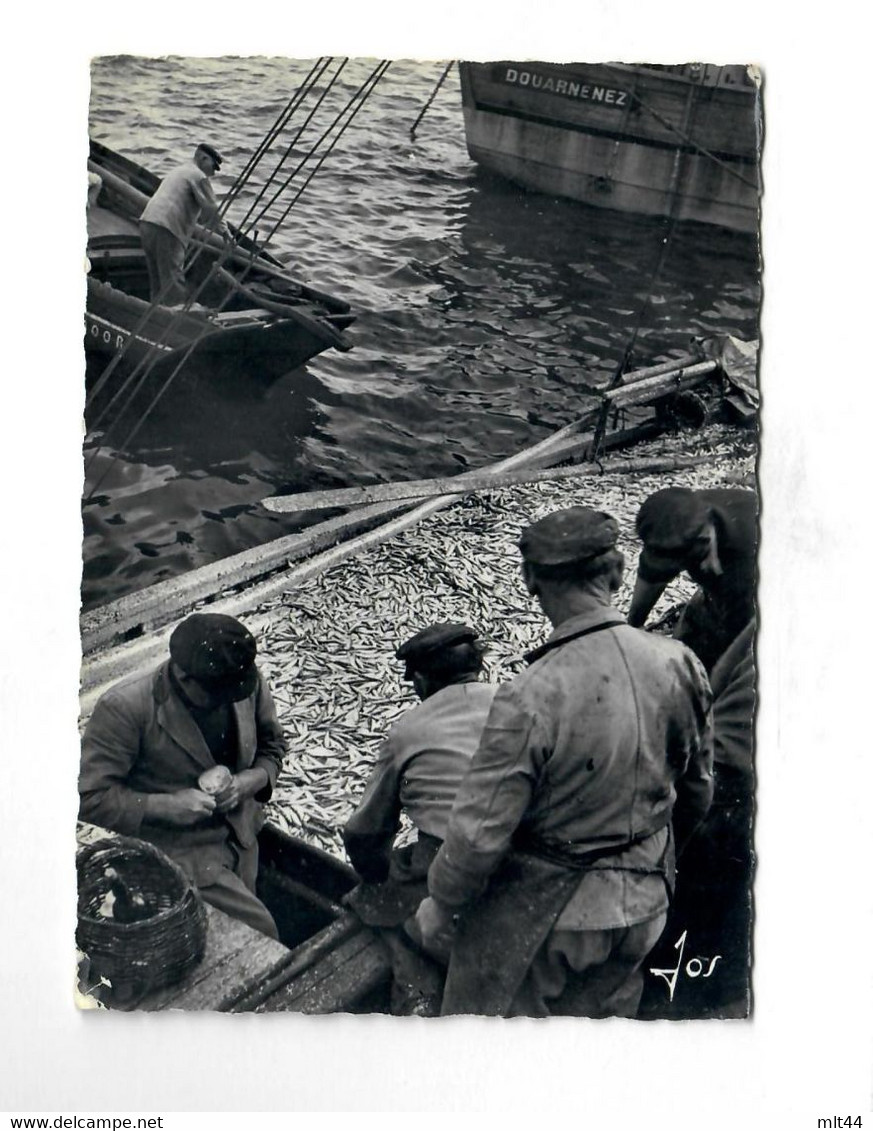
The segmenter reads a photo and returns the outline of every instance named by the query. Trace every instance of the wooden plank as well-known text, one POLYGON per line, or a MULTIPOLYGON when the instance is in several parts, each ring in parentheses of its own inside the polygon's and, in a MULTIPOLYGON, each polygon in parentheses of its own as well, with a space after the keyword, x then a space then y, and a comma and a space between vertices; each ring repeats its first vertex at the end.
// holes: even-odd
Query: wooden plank
MULTIPOLYGON (((283 566, 289 561, 309 556, 400 512, 409 509, 409 503, 394 503, 375 504, 352 515, 340 516, 298 534, 283 537, 249 551, 245 551, 104 606, 83 615, 80 621, 83 653, 87 654, 117 642, 122 643, 125 636, 132 638, 169 622, 216 592, 249 582, 283 566)), ((584 418, 561 429, 534 445, 491 466, 496 471, 548 459, 550 450, 559 450, 562 443, 579 432, 584 422, 584 418)))
POLYGON ((292 513, 335 506, 351 506, 390 500, 439 495, 462 490, 465 494, 497 490, 511 486, 609 474, 673 470, 694 466, 705 461, 706 456, 686 459, 635 461, 626 461, 594 466, 575 466, 567 468, 529 469, 525 468, 496 473, 484 472, 448 477, 310 492, 302 492, 288 496, 275 496, 263 499, 263 506, 276 513, 292 513))
POLYGON ((243 551, 102 606, 83 615, 80 620, 83 653, 87 655, 99 649, 167 623, 214 594, 248 582, 285 566, 288 562, 309 556, 363 530, 398 510, 397 505, 376 507, 350 515, 336 517, 299 533, 285 536, 250 550, 243 551))
POLYGON ((257 1007, 256 1012, 299 1012, 313 1014, 323 1014, 341 1011, 353 1011, 354 1003, 373 992, 379 985, 390 978, 391 968, 385 949, 374 933, 366 928, 362 928, 300 976, 291 981, 257 1007))
MULTIPOLYGON (((84 614, 80 621, 82 649, 85 656, 160 628, 221 591, 262 578, 294 561, 319 553, 407 509, 408 503, 373 504, 352 514, 337 516, 297 534, 282 537, 127 596, 84 614)), ((591 412, 513 456, 496 463, 476 474, 494 473, 522 466, 549 466, 584 450, 591 439, 579 434, 586 425, 593 424, 595 414, 591 412)), ((677 367, 673 361, 635 371, 622 389, 634 387, 677 367)), ((622 433, 618 433, 618 442, 631 442, 622 433)), ((85 685, 94 682, 83 672, 85 685)))
POLYGON ((254 1010, 271 996, 319 962, 348 939, 362 929, 361 921, 351 912, 346 911, 325 928, 293 950, 291 962, 263 981, 252 991, 243 995, 234 1003, 233 1012, 254 1010))
POLYGON ((680 391, 695 387, 709 378, 718 368, 717 361, 705 361, 687 368, 673 370, 644 381, 621 385, 603 394, 604 401, 611 407, 629 407, 633 405, 643 405, 680 391))
POLYGON ((292 961, 293 952, 280 943, 213 907, 208 906, 208 932, 206 949, 201 963, 179 984, 149 996, 138 1004, 137 1009, 152 1011, 171 1009, 227 1011, 242 997, 292 961))
MULTIPOLYGON (((270 623, 270 613, 257 617, 246 617, 251 611, 343 560, 414 525, 455 501, 458 495, 439 496, 409 510, 409 502, 377 503, 358 512, 362 517, 377 510, 383 515, 400 515, 342 544, 313 556, 301 565, 275 574, 256 584, 250 584, 241 592, 224 596, 208 605, 210 611, 244 618, 249 629, 255 636, 270 623)), ((81 672, 81 708, 83 717, 88 714, 101 693, 124 676, 158 663, 165 657, 174 619, 192 607, 184 601, 178 603, 169 601, 156 609, 150 609, 149 633, 85 657, 81 672)), ((594 434, 576 434, 581 422, 576 422, 529 449, 498 464, 494 468, 523 465, 524 460, 557 462, 589 449, 594 434)), ((657 425, 646 424, 606 435, 604 449, 658 435, 657 425)))

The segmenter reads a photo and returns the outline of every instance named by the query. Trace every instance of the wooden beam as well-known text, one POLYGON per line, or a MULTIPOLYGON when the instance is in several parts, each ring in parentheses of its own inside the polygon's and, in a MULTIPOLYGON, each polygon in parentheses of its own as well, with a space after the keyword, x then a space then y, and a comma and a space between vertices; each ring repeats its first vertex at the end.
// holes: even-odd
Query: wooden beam
MULTIPOLYGON (((294 561, 315 555, 411 507, 408 501, 376 504, 353 513, 333 518, 297 534, 288 535, 127 596, 84 614, 80 621, 83 654, 87 656, 95 651, 136 638, 173 620, 199 603, 222 592, 264 577, 294 561)), ((576 435, 582 424, 581 420, 562 428, 542 441, 491 466, 493 471, 548 461, 552 452, 558 453, 558 459, 567 458, 568 442, 577 439, 582 446, 591 441, 576 435)))
POLYGON ((705 361, 686 368, 678 368, 642 381, 625 384, 603 393, 604 404, 614 408, 648 404, 663 397, 692 388, 706 381, 718 368, 718 363, 714 361, 705 361))
MULTIPOLYGON (((304 563, 275 572, 261 580, 252 580, 238 593, 213 590, 214 599, 208 606, 210 611, 242 618, 255 637, 270 624, 271 613, 251 616, 253 611, 345 559, 405 530, 456 501, 459 494, 435 497, 411 509, 409 501, 377 504, 357 512, 361 516, 378 510, 385 521, 347 541, 309 557, 304 563)), ((83 716, 89 714, 100 694, 114 683, 135 671, 156 665, 167 653, 169 637, 178 617, 190 607, 186 601, 167 596, 156 607, 146 603, 151 590, 141 593, 142 608, 150 624, 131 639, 105 645, 82 660, 80 705, 83 716)), ((568 447, 578 451, 580 444, 587 448, 591 442, 592 434, 572 435, 578 424, 572 424, 535 446, 493 467, 523 466, 526 460, 566 458, 568 447)), ((606 446, 633 442, 647 435, 658 434, 656 425, 642 426, 607 435, 606 446)), ((163 595, 172 590, 174 583, 161 583, 163 595)), ((179 580, 194 584, 193 574, 179 580)), ((203 568, 212 572, 215 566, 203 568)))
MULTIPOLYGON (((100 692, 122 677, 158 661, 165 655, 171 627, 182 616, 208 601, 210 610, 244 617, 252 633, 269 623, 269 616, 251 618, 252 611, 340 561, 410 527, 456 501, 462 492, 452 491, 416 506, 408 499, 369 504, 300 532, 243 552, 95 609, 81 617, 83 660, 81 679, 83 713, 87 714, 100 692), (287 567, 303 558, 307 559, 303 565, 287 567)), ((530 447, 489 467, 492 474, 522 467, 546 467, 589 454, 594 433, 581 430, 594 424, 599 410, 592 411, 530 447)), ((661 431, 654 421, 606 435, 602 448, 607 449, 653 437, 661 431)))
POLYGON ((607 474, 635 472, 643 473, 682 469, 704 463, 708 457, 702 456, 682 459, 657 459, 637 461, 623 461, 602 465, 573 466, 566 468, 524 468, 495 473, 490 471, 447 477, 311 492, 303 492, 288 496, 268 497, 262 501, 266 509, 278 513, 294 513, 336 507, 346 507, 393 500, 428 497, 462 491, 466 494, 499 490, 505 487, 607 474))

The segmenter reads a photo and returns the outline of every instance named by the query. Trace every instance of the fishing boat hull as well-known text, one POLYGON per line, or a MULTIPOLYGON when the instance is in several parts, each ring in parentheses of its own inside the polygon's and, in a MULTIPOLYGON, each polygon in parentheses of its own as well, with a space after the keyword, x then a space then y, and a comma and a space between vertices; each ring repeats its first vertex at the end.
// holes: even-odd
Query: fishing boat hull
POLYGON ((295 321, 284 319, 254 308, 242 311, 200 313, 175 311, 160 305, 153 307, 146 301, 96 279, 88 278, 84 341, 86 353, 103 356, 108 360, 120 353, 124 373, 147 365, 163 373, 187 364, 191 359, 213 358, 232 363, 243 373, 264 378, 273 378, 301 366, 328 347, 324 336, 295 321))
POLYGON ((268 823, 259 835, 260 861, 257 892, 274 916, 282 943, 291 949, 293 957, 285 971, 275 982, 258 988, 255 993, 237 1002, 233 1011, 331 1013, 389 1012, 390 1003, 391 967, 388 955, 375 935, 341 901, 360 879, 351 867, 322 850, 288 834, 268 823))
POLYGON ((532 190, 622 212, 700 222, 751 234, 758 230, 760 105, 758 85, 744 67, 695 65, 667 67, 500 62, 459 64, 468 153, 480 166, 532 190))

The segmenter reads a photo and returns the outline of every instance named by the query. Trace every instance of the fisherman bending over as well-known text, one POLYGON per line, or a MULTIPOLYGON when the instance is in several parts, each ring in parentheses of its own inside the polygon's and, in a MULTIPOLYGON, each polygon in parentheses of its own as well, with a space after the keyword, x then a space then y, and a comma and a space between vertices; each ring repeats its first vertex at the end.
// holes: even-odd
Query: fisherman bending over
POLYGON ((712 795, 710 689, 698 659, 679 643, 631 628, 610 604, 622 578, 624 558, 616 549, 618 526, 611 516, 580 506, 549 515, 525 529, 520 542, 525 583, 554 627, 546 643, 528 656, 531 667, 498 690, 478 749, 458 793, 445 838, 429 872, 429 892, 410 925, 428 951, 450 955, 442 1014, 634 1016, 642 993, 641 965, 664 928, 674 867, 674 837, 680 848, 706 812, 712 795))
POLYGON ((426 628, 405 642, 396 653, 422 702, 404 714, 387 735, 361 801, 342 833, 349 858, 364 882, 347 900, 368 925, 383 928, 382 936, 391 951, 395 975, 393 1012, 437 1012, 426 997, 438 997, 442 981, 407 952, 397 928, 413 913, 426 893, 426 872, 442 841, 455 795, 477 747, 497 688, 479 681, 484 650, 474 630, 465 624, 441 623, 426 628), (392 849, 402 810, 417 829, 417 840, 402 849, 392 849))
POLYGON ((209 180, 220 167, 223 159, 216 149, 204 143, 197 146, 192 161, 172 171, 164 178, 146 205, 140 219, 140 232, 149 276, 151 300, 170 306, 183 304, 190 294, 184 271, 185 252, 196 224, 200 218, 216 229, 227 239, 231 238, 230 230, 219 214, 219 206, 209 180))
POLYGON ((154 670, 127 678, 101 696, 88 723, 83 741, 79 787, 81 820, 154 843, 183 868, 207 902, 268 935, 278 937, 273 917, 254 893, 258 864, 257 833, 263 823, 262 803, 269 799, 287 750, 270 692, 255 664, 256 640, 237 619, 218 614, 194 614, 178 624, 169 640, 169 659, 154 670), (197 779, 218 767, 226 767, 226 784, 216 793, 208 792, 197 779))
POLYGON ((656 492, 641 505, 635 525, 643 546, 627 623, 641 628, 666 587, 684 570, 700 587, 687 606, 673 636, 693 649, 709 672, 721 654, 750 621, 755 611, 757 528, 757 502, 755 492, 734 488, 696 491, 676 486, 656 492))

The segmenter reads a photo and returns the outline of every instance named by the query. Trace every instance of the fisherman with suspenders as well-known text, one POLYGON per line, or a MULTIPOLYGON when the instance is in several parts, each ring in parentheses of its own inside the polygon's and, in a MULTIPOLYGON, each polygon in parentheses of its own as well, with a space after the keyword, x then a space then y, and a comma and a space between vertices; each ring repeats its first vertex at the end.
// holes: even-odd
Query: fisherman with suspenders
POLYGON ((630 627, 610 603, 621 582, 624 558, 616 548, 618 527, 612 516, 583 507, 574 507, 548 515, 524 529, 520 543, 524 583, 553 625, 551 637, 528 657, 530 667, 498 690, 478 748, 460 788, 443 843, 429 870, 428 895, 406 927, 426 950, 449 962, 442 1014, 635 1016, 642 992, 642 964, 665 926, 677 853, 706 814, 712 795, 711 693, 701 663, 683 644, 630 627))

